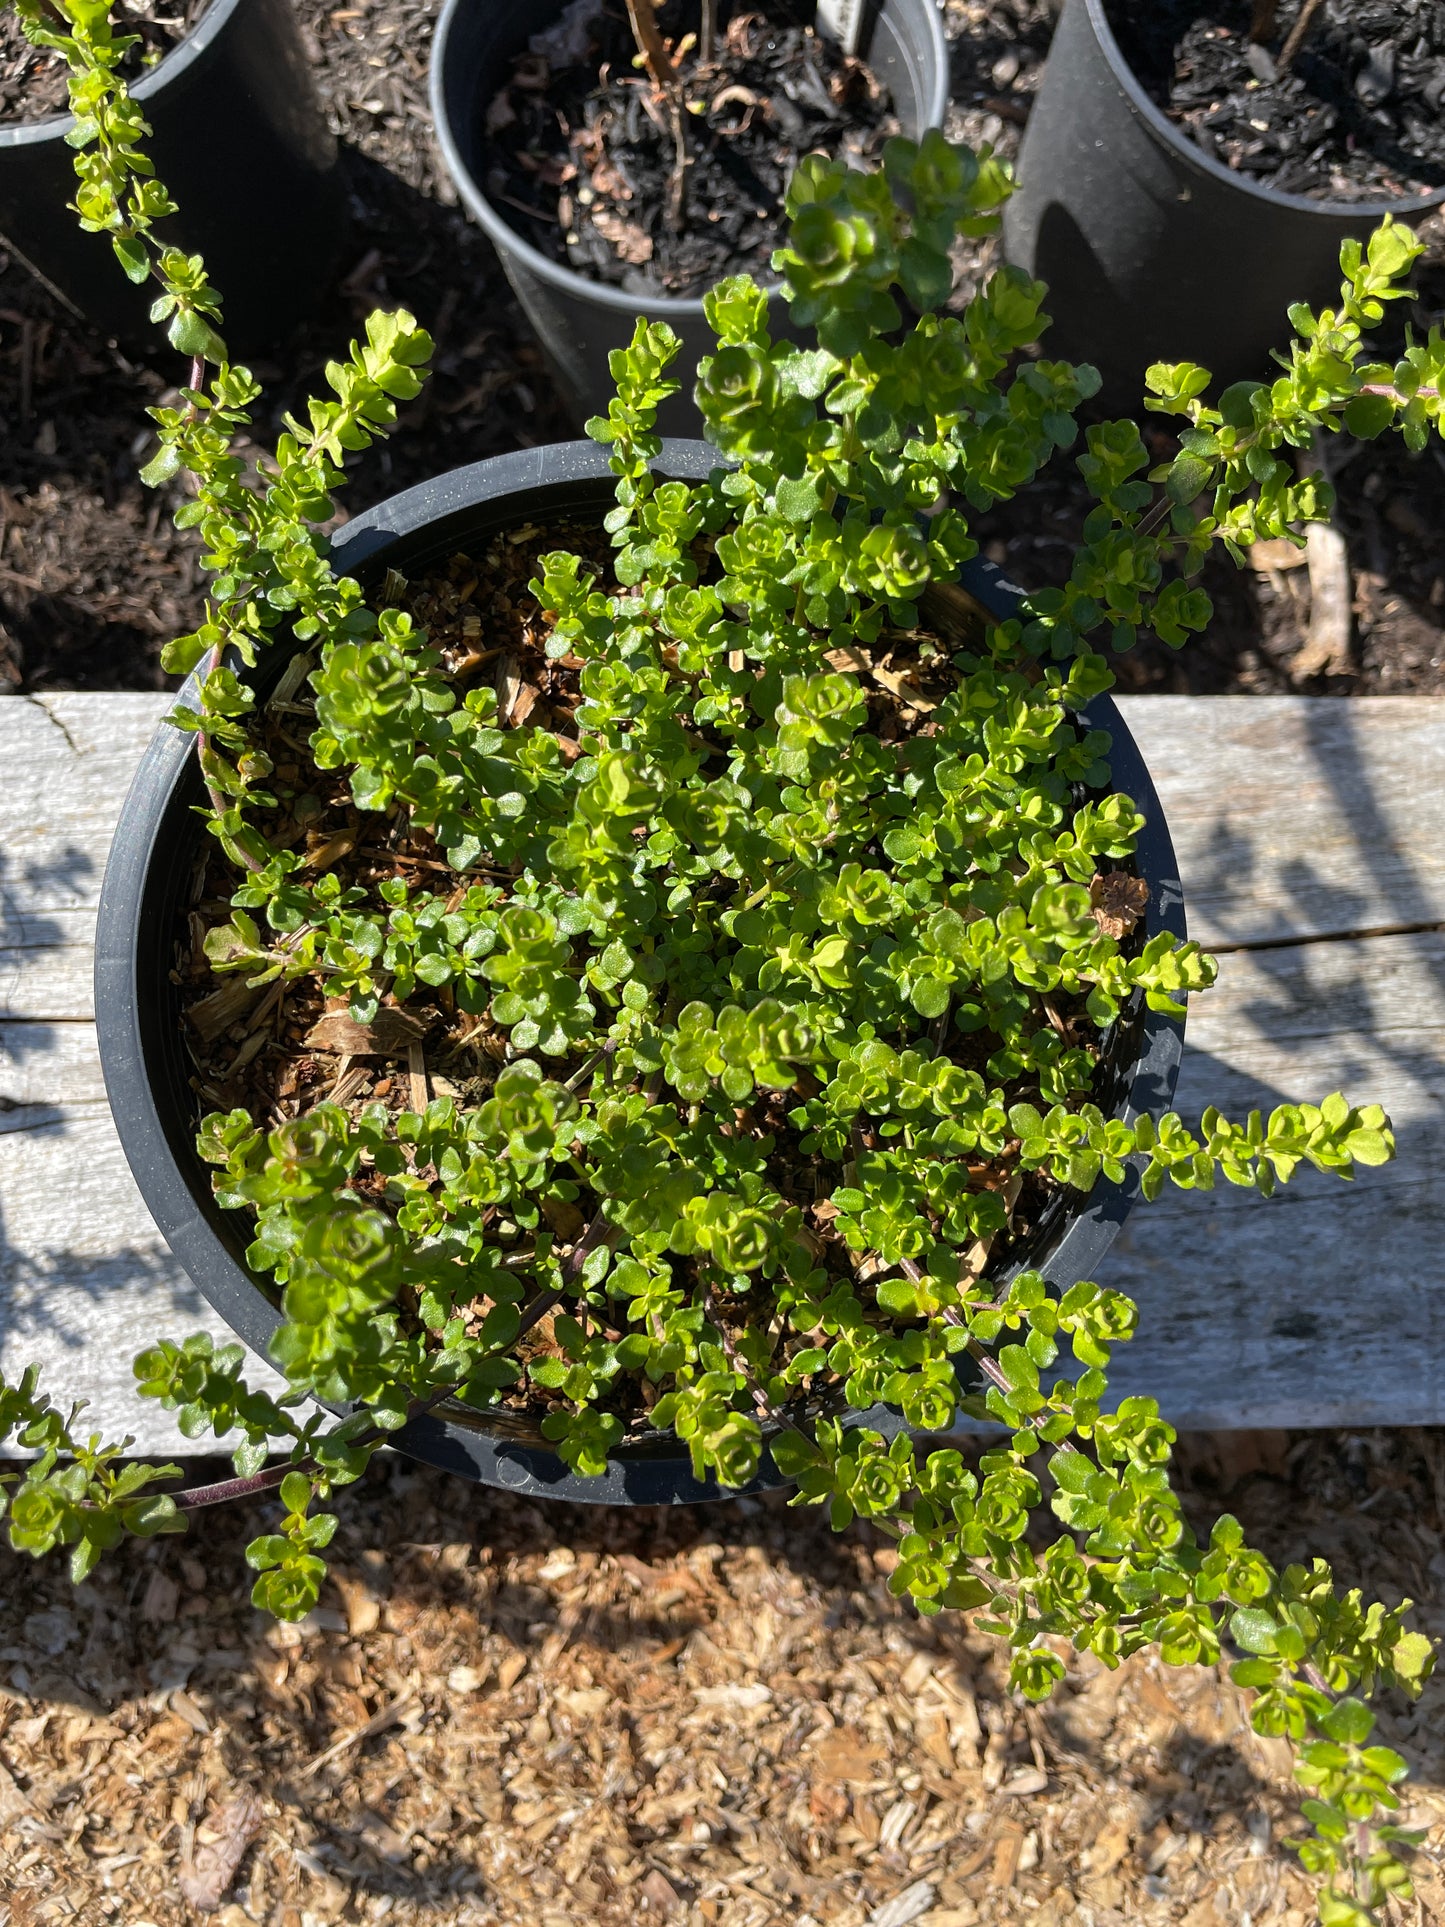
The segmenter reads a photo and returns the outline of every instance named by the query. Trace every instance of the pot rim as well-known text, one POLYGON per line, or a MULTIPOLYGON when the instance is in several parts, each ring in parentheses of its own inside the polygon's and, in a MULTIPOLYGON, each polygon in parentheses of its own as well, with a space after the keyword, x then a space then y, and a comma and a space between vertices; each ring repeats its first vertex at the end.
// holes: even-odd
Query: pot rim
MULTIPOLYGON (((240 0, 210 0, 210 5, 193 30, 128 90, 132 98, 142 103, 152 98, 206 55, 240 4, 240 0)), ((0 149, 38 144, 43 141, 65 141, 75 124, 74 116, 66 112, 42 120, 13 123, 0 121, 0 149)))
MULTIPOLYGON (((281 1314, 220 1234, 207 1173, 192 1149, 190 1170, 181 1162, 194 1138, 194 1120, 168 1131, 162 1110, 153 1021, 143 1018, 138 949, 143 903, 152 875, 173 835, 164 822, 195 759, 195 739, 162 722, 144 753, 122 808, 102 884, 95 943, 95 1007, 101 1066, 123 1149, 142 1196, 172 1252, 225 1323, 263 1359, 281 1314)), ((693 1479, 685 1445, 619 1452, 599 1478, 576 1475, 552 1451, 500 1431, 482 1415, 448 1407, 410 1422, 391 1442, 422 1461, 519 1493, 592 1503, 683 1503, 738 1497, 786 1484, 766 1455, 755 1480, 736 1490, 693 1479)), ((352 519, 334 537, 331 560, 339 572, 381 568, 392 545, 437 529, 437 545, 467 538, 450 523, 531 489, 612 482, 607 451, 591 441, 520 450, 455 470, 393 496, 352 519)), ((1186 934, 1177 862, 1154 787, 1128 728, 1107 696, 1091 705, 1088 721, 1113 732, 1113 777, 1147 816, 1135 860, 1152 885, 1145 930, 1186 934)), ((1069 1282, 1093 1275, 1138 1194, 1138 1173, 1131 1168, 1120 1185, 1101 1179, 1086 1199, 1065 1199, 1062 1231, 1032 1265, 1069 1282)), ((1167 1107, 1182 1055, 1183 1020, 1144 1010, 1133 1055, 1119 1066, 1114 1113, 1132 1117, 1167 1107)), ((978 557, 958 578, 973 600, 1001 619, 1014 613, 1022 590, 978 557)), ((702 442, 664 440, 656 468, 697 481, 717 466, 716 452, 702 442)), ((889 1434, 901 1428, 900 1414, 879 1406, 847 1417, 889 1434)))
POLYGON ((1376 223, 1386 216, 1418 216, 1445 202, 1445 186, 1419 196, 1377 202, 1331 200, 1280 190, 1231 169, 1209 155, 1170 120, 1144 90, 1125 57, 1106 14, 1104 0, 1083 0, 1101 51, 1133 111, 1141 118, 1158 141, 1202 176, 1268 204, 1298 212, 1376 223))
MULTIPOLYGON (((644 312, 658 318, 699 318, 704 315, 703 298, 630 293, 572 270, 536 248, 503 218, 483 192, 464 157, 453 127, 443 77, 453 30, 464 8, 475 5, 478 0, 446 0, 433 37, 428 86, 434 130, 448 172, 469 210, 501 254, 510 254, 532 275, 572 297, 583 295, 602 309, 633 315, 644 312)), ((948 51, 938 10, 929 0, 920 0, 919 8, 933 66, 933 96, 922 117, 924 130, 942 126, 948 103, 948 51)), ((778 297, 782 284, 776 282, 766 289, 770 302, 778 297)))

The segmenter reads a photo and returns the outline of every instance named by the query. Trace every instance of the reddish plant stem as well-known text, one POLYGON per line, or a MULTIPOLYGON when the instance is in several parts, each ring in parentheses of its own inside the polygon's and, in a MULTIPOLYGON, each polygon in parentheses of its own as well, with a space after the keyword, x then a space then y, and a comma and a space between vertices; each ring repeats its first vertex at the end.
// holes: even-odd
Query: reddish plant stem
POLYGON ((794 1429, 779 1408, 774 1405, 737 1349, 734 1340, 722 1321, 710 1286, 703 1281, 702 1290, 703 1303, 708 1319, 716 1331, 723 1352, 735 1372, 744 1379, 747 1390, 760 1416, 794 1429))
POLYGON ((315 1466, 309 1459, 302 1465, 294 1467, 288 1463, 267 1468, 253 1476, 236 1478, 182 1491, 172 1495, 177 1509, 184 1511, 198 1510, 208 1506, 253 1496, 279 1485, 290 1470, 296 1469, 304 1472, 315 1466))
MULTIPOLYGON (((172 1495, 178 1510, 190 1511, 255 1495, 280 1485, 290 1472, 299 1471, 308 1476, 322 1468, 313 1457, 295 1464, 288 1462, 266 1468, 256 1474, 189 1489, 172 1495)), ((441 1388, 426 1399, 415 1403, 408 1411, 408 1423, 426 1414, 462 1389, 460 1381, 441 1388)), ((383 1428, 375 1427, 351 1443, 362 1448, 382 1441, 389 1435, 383 1428)))
MULTIPOLYGON (((1398 403, 1402 398, 1398 390, 1391 384, 1378 383, 1363 383, 1359 391, 1362 394, 1384 396, 1398 403)), ((1426 385, 1418 388, 1414 395, 1419 398, 1433 400, 1439 399, 1440 391, 1435 387, 1426 385)))
POLYGON ((590 1253, 603 1244, 611 1246, 620 1235, 620 1227, 608 1225, 599 1210, 586 1228, 562 1267, 562 1281, 559 1288, 537 1295, 523 1311, 516 1338, 525 1335, 562 1300, 566 1288, 580 1273, 590 1253))
MULTIPOLYGON (((1006 1395, 1012 1394, 1013 1388, 997 1362, 981 1343, 970 1335, 967 1342, 968 1352, 992 1383, 1006 1395)), ((899 1269, 915 1284, 926 1283, 926 1275, 915 1262, 905 1257, 899 1260, 899 1269)), ((940 1314, 945 1322, 961 1329, 966 1329, 966 1321, 954 1306, 943 1306, 940 1314)))

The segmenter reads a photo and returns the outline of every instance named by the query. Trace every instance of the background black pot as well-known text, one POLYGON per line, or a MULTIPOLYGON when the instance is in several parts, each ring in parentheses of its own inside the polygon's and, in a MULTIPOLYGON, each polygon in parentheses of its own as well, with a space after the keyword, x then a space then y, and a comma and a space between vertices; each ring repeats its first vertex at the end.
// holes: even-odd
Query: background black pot
MULTIPOLYGON (((163 725, 142 760, 120 816, 103 886, 96 940, 95 1003, 106 1086, 122 1144, 145 1201, 170 1247, 212 1306, 257 1353, 264 1353, 280 1318, 243 1259, 253 1231, 246 1215, 220 1211, 193 1143, 199 1113, 171 970, 207 837, 194 811, 203 798, 191 737, 163 725)), ((613 483, 602 448, 581 442, 508 454, 454 472, 393 498, 348 523, 335 544, 335 565, 369 583, 394 566, 413 577, 508 526, 602 517, 613 501, 613 483)), ((673 1439, 648 1434, 622 1444, 602 1478, 574 1476, 531 1426, 450 1406, 407 1427, 394 1442, 411 1456, 482 1482, 535 1494, 591 1502, 657 1504, 734 1496, 692 1479, 686 1454, 673 1439)), ((1144 1010, 1141 999, 1121 1018, 1109 1043, 1100 1102, 1108 1114, 1130 1117, 1167 1108, 1180 1064, 1183 1024, 1144 1010)), ((1062 1286, 1093 1275, 1134 1201, 1138 1183, 1132 1171, 1122 1185, 1100 1183, 1086 1202, 1060 1193, 1027 1258, 1062 1286)), ((1114 782, 1134 797, 1149 819, 1138 848, 1138 866, 1151 885, 1146 930, 1184 933, 1183 900, 1172 846, 1148 772, 1113 704, 1094 704, 1089 721, 1112 732, 1114 782)), ((960 578, 979 614, 1010 615, 1020 592, 987 563, 974 563, 960 578)), ((666 442, 659 467, 687 479, 703 479, 713 464, 713 452, 700 443, 666 442)), ((897 1415, 880 1409, 869 1417, 881 1429, 896 1430, 897 1415)), ((770 1465, 751 1490, 779 1482, 770 1465)), ((279 650, 265 666, 273 679, 283 666, 279 650)))
MULTIPOLYGON (((563 11, 564 0, 447 0, 433 42, 430 86, 433 117, 445 163, 469 211, 487 233, 546 356, 566 406, 578 424, 605 410, 613 392, 607 355, 630 340, 637 315, 668 322, 684 343, 673 371, 682 377, 683 388, 659 413, 664 434, 699 434, 702 425, 691 398, 696 361, 716 345, 705 321, 701 298, 637 296, 576 274, 529 244, 486 197, 484 111, 532 35, 549 27, 563 11)), ((932 0, 879 0, 860 52, 889 88, 903 132, 913 137, 942 124, 948 98, 948 59, 938 11, 932 0)), ((787 335, 786 312, 774 298, 774 335, 787 335)))
MULTIPOLYGON (((209 274, 225 300, 225 334, 233 353, 249 353, 283 339, 329 286, 345 237, 347 201, 335 141, 322 114, 289 0, 213 0, 194 32, 131 88, 155 132, 146 147, 181 211, 159 230, 173 244, 204 255, 209 274)), ((147 316, 155 290, 127 282, 103 237, 81 232, 67 206, 75 195, 74 150, 65 144, 74 120, 68 115, 28 124, 0 123, 0 235, 64 300, 104 333, 151 347, 156 337, 147 316)))
POLYGON ((1094 363, 1105 377, 1104 405, 1111 410, 1138 411, 1146 366, 1158 360, 1201 362, 1225 382, 1269 376, 1271 351, 1288 339, 1287 306, 1301 300, 1315 306, 1337 304, 1339 247, 1345 237, 1366 235, 1387 212, 1408 221, 1445 200, 1445 189, 1415 199, 1345 204, 1282 193, 1233 171, 1206 154, 1150 100, 1130 70, 1106 17, 1103 0, 1066 0, 1017 162, 1018 188, 1004 212, 1006 258, 1048 284, 1053 326, 1045 339, 1050 354, 1094 363))

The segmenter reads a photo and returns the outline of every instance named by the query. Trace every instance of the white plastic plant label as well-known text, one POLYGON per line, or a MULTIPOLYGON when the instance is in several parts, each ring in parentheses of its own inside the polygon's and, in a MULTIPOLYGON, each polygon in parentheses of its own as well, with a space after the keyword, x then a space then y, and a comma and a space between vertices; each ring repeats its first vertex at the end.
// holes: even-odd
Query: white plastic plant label
POLYGON ((818 32, 836 43, 849 55, 856 53, 862 24, 865 0, 818 0, 816 12, 816 24, 818 32))

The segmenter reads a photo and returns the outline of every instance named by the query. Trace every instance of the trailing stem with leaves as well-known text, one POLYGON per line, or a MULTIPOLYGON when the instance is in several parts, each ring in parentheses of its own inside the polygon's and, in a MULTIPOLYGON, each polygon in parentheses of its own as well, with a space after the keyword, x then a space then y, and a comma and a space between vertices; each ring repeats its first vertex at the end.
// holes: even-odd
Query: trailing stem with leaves
POLYGON ((248 1548, 258 1606, 295 1619, 316 1601, 335 1515, 314 1511, 409 1419, 445 1400, 527 1409, 575 1472, 597 1474, 631 1427, 671 1430, 701 1476, 741 1486, 767 1456, 840 1530, 862 1517, 898 1542, 892 1588, 922 1611, 969 1610, 1010 1645, 1015 1690, 1042 1700, 1064 1674, 1068 1646, 1112 1665, 1148 1646, 1173 1665, 1234 1660, 1257 1730, 1295 1740, 1326 1927, 1360 1927, 1409 1886, 1393 1752, 1370 1744, 1373 1691, 1418 1692, 1434 1661, 1430 1641, 1314 1563, 1277 1571, 1226 1516, 1200 1541, 1169 1483, 1173 1431, 1149 1398, 1108 1401, 1111 1349, 1134 1334, 1134 1303, 1088 1280, 1057 1286, 1027 1264, 1020 1201, 1140 1173, 1143 1194, 1225 1180, 1269 1194, 1305 1163, 1344 1178, 1393 1154, 1388 1120, 1335 1094, 1242 1120, 1106 1117, 1093 1088, 1132 1013, 1175 1012, 1215 974, 1199 946, 1137 929, 1147 887, 1132 866, 1142 815, 1108 780, 1109 738, 1085 714, 1141 631, 1178 646, 1210 621, 1199 565, 1328 514, 1329 485, 1292 460, 1320 432, 1399 433, 1415 448, 1441 425, 1439 334, 1384 365, 1364 345, 1420 249, 1398 225, 1343 249, 1340 306, 1291 312, 1295 335, 1275 381, 1225 389, 1192 364, 1151 368, 1147 406, 1177 424, 1178 454, 1155 466, 1133 421, 1089 425, 1077 461, 1095 501, 1068 579, 965 648, 945 640, 929 600, 974 552, 968 513, 1013 494, 1074 445, 1093 370, 1024 355, 1045 326, 1043 287, 1003 268, 959 315, 947 312, 953 237, 990 231, 1010 183, 1001 163, 930 136, 892 144, 876 176, 810 160, 790 190, 791 241, 775 262, 808 349, 770 340, 764 290, 738 278, 707 298, 717 343, 696 392, 720 466, 701 484, 659 475, 655 419, 678 343, 665 326, 639 324, 607 415, 590 425, 617 475, 607 572, 559 547, 532 583, 554 663, 575 679, 574 735, 507 723, 490 688, 464 687, 406 612, 332 571, 323 533, 344 455, 385 431, 420 383, 431 344, 409 315, 379 315, 253 475, 232 451, 258 387, 228 360, 204 265, 157 242, 169 198, 151 174, 103 3, 16 0, 29 31, 71 63, 80 214, 134 278, 156 281, 156 317, 193 367, 177 406, 157 409, 152 483, 184 474, 212 588, 203 623, 165 656, 193 679, 172 720, 196 735, 213 834, 237 873, 231 915, 205 941, 214 969, 345 999, 360 1025, 390 1006, 456 1014, 487 1043, 490 1067, 476 1101, 321 1103, 267 1130, 243 1109, 205 1117, 197 1141, 222 1205, 255 1217, 250 1262, 280 1303, 278 1399, 247 1384, 241 1347, 159 1340, 135 1360, 138 1392, 177 1412, 183 1434, 237 1440, 233 1481, 172 1492, 179 1468, 135 1465, 41 1392, 33 1370, 0 1389, 0 1430, 37 1455, 9 1484, 10 1543, 38 1555, 66 1546, 78 1581, 123 1534, 181 1530, 195 1508, 279 1486, 282 1520, 248 1548), (293 652, 315 768, 344 773, 355 807, 432 838, 447 874, 435 890, 319 875, 270 830, 285 799, 247 675, 267 648, 293 652), (931 1441, 963 1412, 997 1428, 978 1465, 931 1441))

